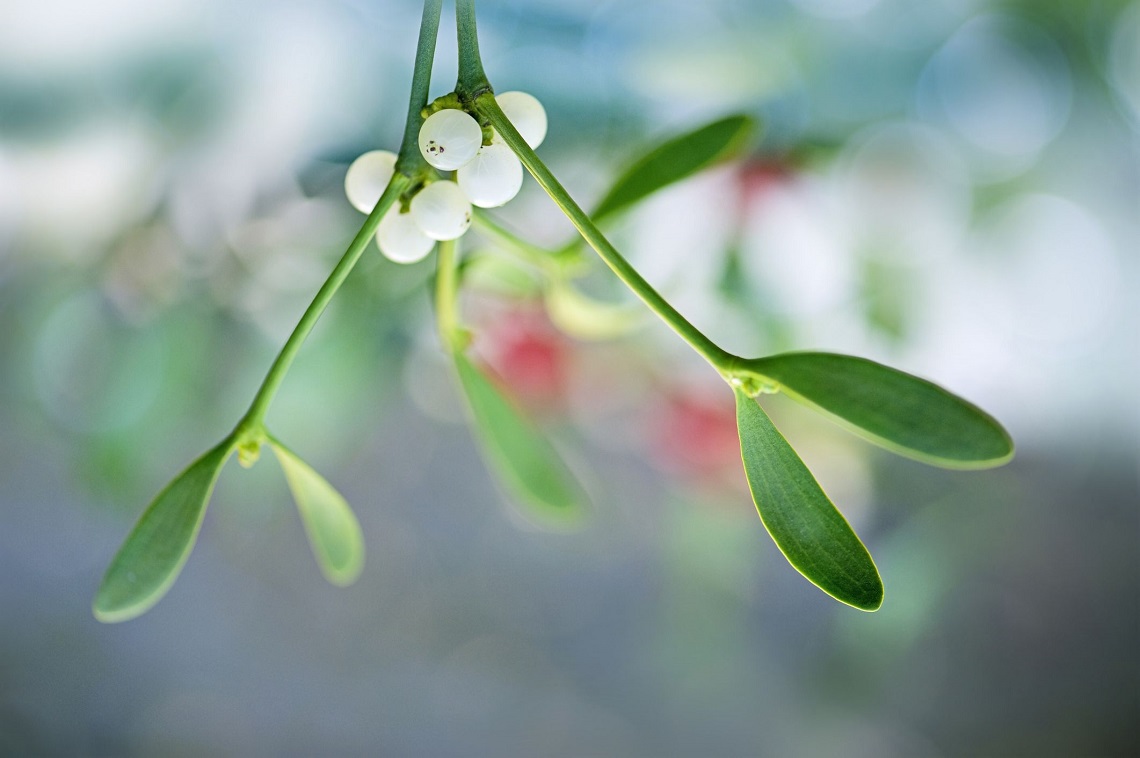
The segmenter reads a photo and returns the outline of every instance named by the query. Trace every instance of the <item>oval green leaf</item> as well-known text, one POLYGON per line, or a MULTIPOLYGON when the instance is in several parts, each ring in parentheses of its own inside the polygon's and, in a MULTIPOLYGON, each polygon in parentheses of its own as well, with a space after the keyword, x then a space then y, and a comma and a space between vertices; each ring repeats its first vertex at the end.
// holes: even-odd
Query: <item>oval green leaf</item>
POLYGON ((687 133, 670 139, 660 144, 633 162, 615 182, 590 215, 595 222, 624 210, 660 189, 689 177, 718 163, 729 160, 744 152, 756 127, 756 120, 746 115, 732 115, 713 122, 687 133))
POLYGON ((1014 448, 1010 436, 996 420, 969 402, 930 382, 863 358, 829 353, 789 353, 748 361, 744 367, 749 371, 776 382, 789 396, 824 413, 859 435, 895 453, 929 464, 946 468, 977 469, 1001 465, 1012 459, 1014 448))
POLYGON ((364 540, 359 522, 347 502, 331 484, 278 440, 271 438, 269 442, 283 470, 297 506, 313 553, 322 572, 329 582, 338 586, 349 586, 359 577, 364 563, 364 540))
POLYGON ((234 448, 233 438, 227 439, 201 456, 161 491, 147 508, 118 551, 107 570, 93 603, 93 613, 99 621, 107 623, 126 621, 143 614, 162 598, 173 584, 192 550, 214 485, 220 471, 234 448))
POLYGON ((752 496, 763 524, 791 565, 813 584, 839 601, 864 611, 876 611, 884 598, 882 581, 870 554, 843 516, 830 501, 806 466, 757 403, 740 389, 736 389, 737 417, 743 463, 752 496))
POLYGON ((579 521, 585 513, 587 500, 583 489, 550 442, 518 408, 505 396, 491 379, 472 364, 465 354, 456 351, 454 357, 460 382, 467 400, 485 459, 503 484, 509 495, 546 526, 567 526, 579 521))

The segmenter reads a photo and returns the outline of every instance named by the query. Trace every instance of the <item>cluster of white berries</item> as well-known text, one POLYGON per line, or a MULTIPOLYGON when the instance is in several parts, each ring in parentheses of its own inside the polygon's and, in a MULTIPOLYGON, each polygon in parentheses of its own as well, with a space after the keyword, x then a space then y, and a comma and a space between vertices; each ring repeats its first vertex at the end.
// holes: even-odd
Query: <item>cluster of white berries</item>
MULTIPOLYGON (((427 184, 412 197, 407 213, 395 204, 387 213, 379 225, 376 237, 378 246, 385 256, 397 263, 413 263, 427 257, 437 240, 453 240, 464 234, 471 224, 471 205, 485 208, 498 207, 515 197, 522 185, 523 173, 521 162, 496 132, 488 145, 483 145, 483 131, 475 119, 461 109, 444 109, 433 114, 424 121, 419 134, 419 148, 426 161, 437 170, 456 172, 455 180, 441 179, 427 184)), ((352 163, 345 178, 345 190, 350 203, 360 212, 371 213, 394 173, 397 156, 389 151, 378 150, 363 154, 352 163)), ((514 91, 496 95, 496 102, 530 147, 535 149, 545 139, 548 118, 543 107, 536 98, 526 93, 514 91)))

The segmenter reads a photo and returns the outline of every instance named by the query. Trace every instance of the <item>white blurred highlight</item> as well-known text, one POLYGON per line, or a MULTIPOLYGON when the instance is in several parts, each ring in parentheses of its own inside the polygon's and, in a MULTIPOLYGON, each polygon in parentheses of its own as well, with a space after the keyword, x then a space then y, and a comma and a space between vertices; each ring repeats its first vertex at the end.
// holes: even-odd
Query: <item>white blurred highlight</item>
POLYGON ((0 160, 0 224, 7 218, 20 225, 19 231, 35 239, 62 259, 78 263, 98 254, 109 239, 124 227, 139 220, 155 203, 156 177, 154 167, 157 149, 153 135, 137 124, 100 124, 77 132, 62 142, 11 146, 6 160, 0 160))
POLYGON ((992 316, 998 329, 1044 343, 1073 347, 1107 324, 1119 301, 1121 272, 1116 248, 1101 222, 1085 209, 1066 199, 1047 195, 1030 195, 1018 199, 1002 210, 996 222, 983 236, 981 246, 986 257, 984 265, 994 279, 995 289, 978 304, 993 308, 992 316))
POLYGON ((107 64, 140 52, 155 50, 175 39, 185 39, 210 15, 204 9, 211 3, 186 0, 167 0, 157 3, 146 0, 102 0, 86 3, 43 0, 39 2, 7 2, 3 8, 3 21, 0 25, 0 66, 11 71, 34 70, 41 74, 45 72, 66 73, 83 68, 107 64))
POLYGON ((931 128, 911 123, 888 123, 871 128, 853 139, 839 163, 839 177, 845 201, 841 205, 860 250, 868 255, 896 262, 912 264, 952 254, 966 230, 970 217, 972 187, 965 164, 943 135, 931 128))
POLYGON ((1034 27, 995 14, 971 19, 933 56, 923 77, 918 101, 923 116, 949 127, 978 153, 973 165, 979 178, 992 181, 1015 175, 1033 165, 1041 151, 1056 138, 1068 120, 1072 97, 1071 73, 1063 54, 1052 40, 1034 27))
POLYGON ((808 318, 835 308, 854 297, 856 288, 856 270, 850 237, 843 225, 834 185, 823 178, 804 174, 774 187, 761 196, 749 215, 744 261, 745 269, 769 297, 768 306, 780 314, 808 318))

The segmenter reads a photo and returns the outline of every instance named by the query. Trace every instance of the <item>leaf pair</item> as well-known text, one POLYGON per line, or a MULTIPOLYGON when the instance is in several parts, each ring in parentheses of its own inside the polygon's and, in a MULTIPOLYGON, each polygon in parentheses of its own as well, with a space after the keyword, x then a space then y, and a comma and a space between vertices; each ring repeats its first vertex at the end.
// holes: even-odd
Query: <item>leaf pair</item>
MULTIPOLYGON (((760 382, 773 383, 789 396, 821 412, 870 441, 896 453, 937 466, 961 469, 987 468, 1003 464, 1013 456, 1013 444, 1008 434, 994 419, 970 403, 929 382, 865 359, 828 353, 789 353, 745 362, 736 368, 760 382)), ((739 387, 735 389, 742 457, 752 496, 763 523, 791 565, 830 596, 861 610, 874 611, 882 604, 883 585, 870 554, 800 459, 755 400, 739 387)))
MULTIPOLYGON (((864 359, 827 353, 792 353, 741 362, 732 368, 737 375, 780 390, 876 444, 901 455, 945 468, 974 469, 1002 465, 1014 454, 1011 439, 998 423, 978 408, 932 383, 864 359)), ((735 389, 742 457, 753 498, 763 523, 791 564, 812 582, 837 599, 862 610, 873 611, 882 605, 883 585, 870 554, 797 455, 756 402, 742 388, 735 389)), ((651 194, 742 151, 756 125, 745 116, 730 116, 665 142, 632 163, 600 201, 591 215, 595 222, 624 211, 651 194)))
MULTIPOLYGON (((110 564, 93 603, 93 613, 98 620, 109 623, 129 620, 143 614, 162 598, 173 584, 193 549, 214 485, 221 470, 237 446, 236 438, 231 436, 200 457, 161 491, 147 508, 110 564)), ((341 586, 351 584, 358 576, 363 566, 364 546, 359 523, 345 500, 326 480, 277 440, 268 440, 281 465, 296 502, 315 556, 327 580, 341 586)))

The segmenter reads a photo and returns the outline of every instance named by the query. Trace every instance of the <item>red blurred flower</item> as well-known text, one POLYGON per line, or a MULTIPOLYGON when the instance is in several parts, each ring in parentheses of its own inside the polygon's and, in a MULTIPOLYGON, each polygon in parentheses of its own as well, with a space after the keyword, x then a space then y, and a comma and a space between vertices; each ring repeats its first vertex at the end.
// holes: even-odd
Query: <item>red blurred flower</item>
POLYGON ((572 343, 552 326, 542 307, 523 303, 497 314, 481 327, 478 338, 479 349, 486 362, 502 379, 512 394, 525 407, 540 411, 560 407, 567 389, 572 343))
POLYGON ((654 459, 663 469, 697 481, 702 484, 725 484, 739 480, 740 451, 733 397, 725 392, 710 396, 689 391, 674 392, 666 396, 663 403, 654 407, 647 427, 649 448, 654 459))

